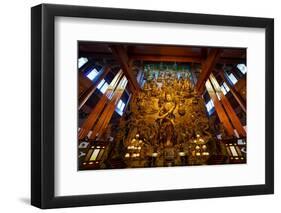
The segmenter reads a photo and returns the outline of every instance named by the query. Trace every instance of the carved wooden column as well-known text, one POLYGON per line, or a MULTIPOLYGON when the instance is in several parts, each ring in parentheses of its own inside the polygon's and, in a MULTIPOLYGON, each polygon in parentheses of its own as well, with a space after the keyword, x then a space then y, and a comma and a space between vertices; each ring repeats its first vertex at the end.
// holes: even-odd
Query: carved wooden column
POLYGON ((121 78, 123 73, 121 69, 116 75, 110 84, 108 88, 98 103, 93 109, 89 115, 86 120, 81 127, 79 133, 79 139, 82 139, 86 137, 99 117, 101 113, 109 99, 111 99, 112 95, 118 84, 121 78))
POLYGON ((86 102, 94 92, 99 84, 106 76, 110 70, 110 67, 106 66, 108 67, 104 67, 98 74, 93 81, 93 85, 84 92, 79 98, 79 105, 78 109, 82 109, 81 108, 86 102))
POLYGON ((220 100, 233 125, 237 132, 238 132, 239 136, 246 137, 246 132, 234 110, 229 102, 227 98, 223 93, 214 75, 212 73, 210 76, 210 80, 213 86, 215 91, 219 96, 221 100, 220 100))
POLYGON ((207 80, 205 84, 207 91, 209 94, 214 104, 215 109, 219 118, 219 119, 225 128, 226 131, 228 135, 234 136, 235 135, 234 130, 223 107, 220 102, 214 89, 213 88, 211 83, 210 80, 207 80))

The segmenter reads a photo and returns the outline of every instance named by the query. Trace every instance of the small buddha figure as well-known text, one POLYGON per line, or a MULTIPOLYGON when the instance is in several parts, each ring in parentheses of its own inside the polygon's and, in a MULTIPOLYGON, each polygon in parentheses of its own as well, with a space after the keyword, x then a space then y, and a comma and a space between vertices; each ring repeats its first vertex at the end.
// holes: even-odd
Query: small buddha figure
POLYGON ((151 86, 151 94, 154 98, 155 97, 159 95, 159 90, 157 85, 154 81, 151 86))
POLYGON ((160 113, 164 114, 170 111, 175 107, 175 104, 172 99, 172 95, 170 93, 166 93, 165 97, 165 101, 163 105, 162 109, 160 113))
POLYGON ((185 115, 186 111, 185 106, 185 101, 186 100, 182 99, 179 101, 178 110, 178 114, 182 116, 185 115))
POLYGON ((143 90, 147 96, 150 96, 151 92, 151 83, 150 82, 146 82, 143 87, 143 90))
POLYGON ((136 103, 140 111, 140 112, 144 112, 146 109, 147 104, 144 93, 140 92, 142 93, 139 93, 139 95, 137 99, 137 102, 136 103))

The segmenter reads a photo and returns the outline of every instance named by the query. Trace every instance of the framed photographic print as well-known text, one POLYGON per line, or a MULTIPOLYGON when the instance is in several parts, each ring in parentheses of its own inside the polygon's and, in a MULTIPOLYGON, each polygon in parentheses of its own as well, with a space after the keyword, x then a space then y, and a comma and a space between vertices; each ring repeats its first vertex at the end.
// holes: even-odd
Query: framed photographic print
POLYGON ((274 193, 274 19, 262 18, 138 10, 42 4, 31 8, 31 51, 32 139, 31 204, 41 208, 52 208, 174 200, 269 194, 274 193))

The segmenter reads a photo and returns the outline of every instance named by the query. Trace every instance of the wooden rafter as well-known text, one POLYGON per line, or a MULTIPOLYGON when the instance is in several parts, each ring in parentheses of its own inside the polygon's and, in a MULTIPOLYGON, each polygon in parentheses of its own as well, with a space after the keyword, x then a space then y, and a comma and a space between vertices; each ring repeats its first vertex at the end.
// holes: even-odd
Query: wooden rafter
POLYGON ((224 71, 222 70, 220 70, 219 73, 223 80, 225 82, 229 89, 231 93, 234 97, 240 106, 242 110, 246 113, 246 103, 242 97, 238 92, 236 89, 236 88, 229 84, 229 83, 226 78, 224 74, 224 71))
POLYGON ((79 98, 79 107, 77 108, 81 109, 81 108, 91 96, 93 94, 97 87, 99 83, 103 80, 110 70, 110 67, 106 66, 108 67, 105 67, 101 70, 100 70, 98 74, 94 80, 92 86, 85 91, 79 98))
POLYGON ((202 58, 201 57, 183 56, 175 56, 153 55, 130 55, 130 59, 135 60, 149 61, 154 62, 184 62, 188 63, 189 62, 200 63, 202 62, 202 58))
POLYGON ((234 136, 234 130, 224 109, 218 98, 216 93, 209 79, 208 79, 205 84, 206 84, 206 88, 214 104, 215 109, 219 118, 225 129, 228 135, 233 136, 234 136))
POLYGON ((198 94, 202 94, 204 89, 206 80, 210 77, 209 76, 214 68, 220 56, 220 54, 221 50, 217 48, 212 48, 214 49, 211 49, 204 63, 203 63, 201 72, 197 82, 196 87, 198 94))
POLYGON ((90 139, 94 139, 102 135, 106 129, 107 125, 108 125, 116 107, 126 87, 128 81, 126 77, 124 75, 123 77, 120 81, 116 89, 112 95, 112 97, 111 99, 103 111, 103 112, 100 117, 96 124, 94 126, 92 132, 92 136, 91 134, 90 139))
POLYGON ((91 112, 81 127, 79 133, 79 139, 82 139, 86 137, 89 133, 93 126, 99 118, 99 117, 107 103, 108 103, 108 101, 112 96, 122 76, 122 70, 120 70, 117 74, 112 81, 104 94, 97 104, 91 112))
POLYGON ((238 133, 240 137, 246 137, 246 132, 241 123, 240 120, 236 114, 233 108, 229 102, 227 98, 223 93, 221 90, 220 86, 217 81, 213 74, 210 75, 210 80, 214 88, 215 92, 219 95, 221 100, 220 100, 225 109, 225 110, 229 117, 233 125, 238 133))
POLYGON ((137 81, 135 76, 134 75, 131 67, 129 64, 129 58, 124 47, 121 45, 111 45, 110 48, 112 52, 115 57, 119 62, 123 70, 125 75, 132 86, 133 90, 133 92, 136 91, 140 90, 140 86, 137 81))

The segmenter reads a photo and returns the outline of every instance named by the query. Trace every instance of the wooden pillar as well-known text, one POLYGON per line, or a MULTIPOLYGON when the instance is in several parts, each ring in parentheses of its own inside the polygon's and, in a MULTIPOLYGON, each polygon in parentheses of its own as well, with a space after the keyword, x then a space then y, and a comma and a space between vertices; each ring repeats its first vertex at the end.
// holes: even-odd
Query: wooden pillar
POLYGON ((137 81, 135 76, 132 70, 131 64, 129 62, 131 61, 128 56, 127 53, 126 49, 121 45, 111 45, 110 48, 114 56, 120 64, 125 74, 131 85, 132 91, 133 92, 137 92, 140 90, 140 86, 137 81))
POLYGON ((99 71, 98 75, 96 77, 93 81, 93 85, 84 92, 79 98, 79 104, 78 109, 80 110, 82 107, 91 96, 94 92, 99 84, 106 76, 110 70, 110 67, 104 67, 103 69, 99 71))
POLYGON ((220 100, 225 109, 225 110, 229 117, 234 127, 238 133, 240 137, 246 137, 246 132, 234 110, 226 97, 221 90, 220 86, 217 81, 214 75, 212 73, 210 76, 210 80, 214 88, 215 92, 219 95, 221 100, 220 100))
POLYGON ((97 137, 102 135, 106 129, 106 128, 109 123, 117 105, 125 89, 128 82, 127 78, 124 75, 123 77, 119 83, 110 101, 103 111, 99 119, 95 125, 94 125, 90 139, 94 139, 97 137))
POLYGON ((231 86, 225 77, 224 72, 222 69, 220 72, 220 76, 221 76, 223 80, 229 88, 231 93, 234 97, 235 99, 238 103, 243 111, 246 113, 246 103, 242 97, 237 91, 235 88, 236 87, 231 86))
POLYGON ((81 127, 79 133, 79 139, 82 139, 86 137, 99 117, 105 106, 109 99, 110 100, 112 96, 112 95, 118 84, 121 78, 123 73, 121 69, 116 75, 110 84, 108 88, 98 103, 93 109, 89 115, 86 120, 81 127))
POLYGON ((220 102, 214 89, 213 88, 211 83, 210 80, 207 80, 205 84, 207 91, 209 94, 214 104, 215 109, 219 118, 219 119, 225 128, 226 131, 228 135, 234 136, 235 135, 234 130, 223 107, 220 102))
POLYGON ((220 57, 221 50, 217 48, 212 48, 209 53, 208 56, 202 66, 202 69, 200 75, 196 84, 196 89, 199 95, 200 95, 203 93, 206 80, 210 77, 209 76, 213 70, 217 62, 220 57))

